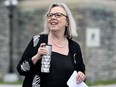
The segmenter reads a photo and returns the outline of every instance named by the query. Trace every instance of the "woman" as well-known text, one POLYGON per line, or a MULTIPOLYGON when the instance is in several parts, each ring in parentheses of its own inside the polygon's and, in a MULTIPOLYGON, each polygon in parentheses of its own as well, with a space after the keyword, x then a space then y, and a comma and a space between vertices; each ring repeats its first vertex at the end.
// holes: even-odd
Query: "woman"
POLYGON ((70 11, 67 6, 63 3, 54 3, 56 4, 52 4, 49 8, 48 11, 45 16, 44 30, 43 34, 39 35, 33 37, 23 54, 22 58, 19 62, 17 69, 20 75, 26 76, 25 77, 23 87, 68 87, 66 83, 75 69, 77 71, 77 75, 76 79, 77 83, 78 84, 85 80, 85 66, 83 62, 81 51, 79 44, 72 40, 72 36, 77 36, 76 29, 76 25, 74 21, 74 19, 70 11), (41 63, 42 55, 47 54, 47 51, 43 45, 45 45, 48 44, 52 45, 52 51, 51 60, 50 73, 46 74, 43 74, 41 71, 41 63))

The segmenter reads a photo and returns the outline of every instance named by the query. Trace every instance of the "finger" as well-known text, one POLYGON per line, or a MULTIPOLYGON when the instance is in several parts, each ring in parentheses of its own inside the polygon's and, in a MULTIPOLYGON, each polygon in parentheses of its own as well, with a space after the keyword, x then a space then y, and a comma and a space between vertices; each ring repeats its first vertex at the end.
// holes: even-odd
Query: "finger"
POLYGON ((41 43, 39 48, 38 51, 41 51, 45 48, 43 48, 45 45, 45 43, 41 43))
POLYGON ((46 44, 45 43, 41 43, 39 49, 38 48, 38 53, 42 55, 47 54, 47 51, 45 47, 46 44))
POLYGON ((41 42, 40 47, 43 47, 47 44, 43 43, 42 43, 41 42))
POLYGON ((79 84, 81 81, 81 79, 79 75, 76 80, 77 83, 79 84))
POLYGON ((41 43, 39 48, 38 49, 38 54, 42 56, 44 54, 46 53, 43 51, 45 51, 45 47, 43 46, 47 45, 45 43, 41 43))
POLYGON ((77 78, 76 79, 77 83, 81 83, 83 80, 84 82, 85 76, 82 72, 79 71, 77 74, 77 78))

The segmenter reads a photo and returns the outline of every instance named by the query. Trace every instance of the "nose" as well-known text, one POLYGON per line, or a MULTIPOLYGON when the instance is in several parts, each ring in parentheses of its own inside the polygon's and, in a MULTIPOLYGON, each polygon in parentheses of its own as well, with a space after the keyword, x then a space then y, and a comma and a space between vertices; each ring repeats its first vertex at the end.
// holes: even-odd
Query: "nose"
POLYGON ((54 15, 53 14, 51 18, 56 19, 56 16, 54 15))

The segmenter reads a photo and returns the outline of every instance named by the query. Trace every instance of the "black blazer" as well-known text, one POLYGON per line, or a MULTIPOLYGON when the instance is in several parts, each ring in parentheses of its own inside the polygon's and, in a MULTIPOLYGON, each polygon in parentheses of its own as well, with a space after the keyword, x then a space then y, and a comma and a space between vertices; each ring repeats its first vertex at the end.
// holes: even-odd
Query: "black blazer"
MULTIPOLYGON (((17 66, 17 70, 20 75, 25 76, 24 82, 23 83, 23 87, 32 87, 32 82, 35 75, 39 75, 41 78, 42 74, 41 76, 41 70, 40 72, 41 68, 41 60, 36 63, 38 64, 34 65, 31 59, 37 52, 38 49, 40 45, 40 43, 44 43, 43 42, 47 44, 48 40, 48 35, 42 35, 44 34, 40 35, 38 44, 34 47, 34 42, 33 44, 34 38, 32 38, 30 42, 24 52, 21 59, 18 64, 17 66), (24 66, 25 69, 22 68, 23 64, 24 66)), ((79 71, 83 71, 81 72, 85 73, 85 67, 82 56, 81 50, 79 44, 71 39, 68 39, 69 43, 69 52, 71 55, 72 61, 74 65, 76 70, 79 71)))

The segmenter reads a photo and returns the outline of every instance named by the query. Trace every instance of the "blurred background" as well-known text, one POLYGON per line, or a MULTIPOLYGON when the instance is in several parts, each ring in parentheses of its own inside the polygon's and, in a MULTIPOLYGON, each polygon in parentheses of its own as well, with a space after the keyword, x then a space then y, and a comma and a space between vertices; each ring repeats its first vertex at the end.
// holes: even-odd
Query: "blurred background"
POLYGON ((7 82, 12 82, 21 80, 24 77, 19 76, 16 70, 16 68, 17 64, 21 57, 23 52, 25 49, 27 45, 33 36, 42 32, 43 30, 43 18, 46 11, 50 4, 54 3, 55 2, 62 2, 66 3, 72 12, 73 15, 77 24, 78 31, 77 29, 77 31, 79 35, 77 38, 73 38, 80 44, 82 51, 84 60, 86 67, 87 82, 91 84, 93 84, 96 82, 105 82, 103 81, 110 82, 115 82, 116 80, 116 28, 116 0, 0 0, 0 81, 7 82))

